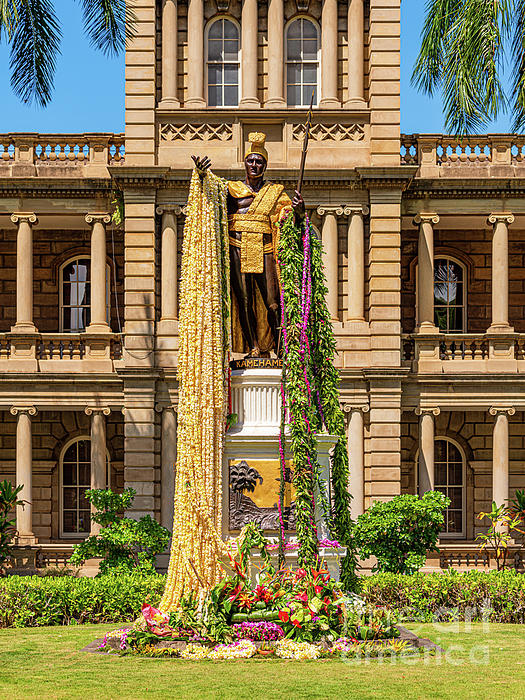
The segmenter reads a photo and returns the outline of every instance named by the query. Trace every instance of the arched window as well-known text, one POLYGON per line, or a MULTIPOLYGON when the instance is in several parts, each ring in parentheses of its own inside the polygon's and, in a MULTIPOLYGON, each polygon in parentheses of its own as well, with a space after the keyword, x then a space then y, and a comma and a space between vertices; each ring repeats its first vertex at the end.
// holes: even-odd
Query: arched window
POLYGON ((434 260, 434 323, 442 333, 461 333, 466 332, 466 295, 465 285, 466 277, 464 265, 449 257, 439 257, 434 260))
MULTIPOLYGON (((67 444, 62 452, 60 460, 60 532, 62 537, 76 537, 89 535, 90 529, 90 504, 85 495, 86 491, 91 488, 91 450, 90 437, 83 436, 74 439, 67 444)), ((109 454, 107 454, 107 487, 111 486, 109 475, 110 471, 109 454)))
POLYGON ((465 535, 465 457, 457 444, 446 438, 439 438, 435 440, 434 455, 434 490, 441 492, 449 498, 451 502, 445 513, 445 526, 441 536, 461 537, 465 535))
POLYGON ((319 30, 316 24, 307 18, 297 18, 288 25, 286 33, 286 67, 287 105, 296 107, 309 106, 313 89, 314 93, 314 104, 317 104, 318 96, 319 49, 320 51, 319 30))
POLYGON ((239 51, 240 45, 239 28, 231 19, 219 18, 210 25, 208 30, 207 45, 208 106, 215 107, 229 107, 238 105, 239 95, 239 51))
MULTIPOLYGON (((85 256, 72 258, 60 268, 60 332, 83 332, 90 323, 91 285, 90 281, 91 273, 90 257, 85 256)), ((110 267, 106 265, 106 295, 107 323, 110 319, 110 267)))

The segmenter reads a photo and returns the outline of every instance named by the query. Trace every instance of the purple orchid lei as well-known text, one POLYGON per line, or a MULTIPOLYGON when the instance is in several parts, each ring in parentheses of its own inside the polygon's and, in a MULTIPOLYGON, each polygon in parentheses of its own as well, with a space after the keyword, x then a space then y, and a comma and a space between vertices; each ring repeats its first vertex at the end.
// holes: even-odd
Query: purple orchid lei
POLYGON ((249 639, 253 641, 272 641, 280 639, 284 636, 283 629, 276 623, 269 621, 256 621, 252 622, 244 622, 232 625, 232 629, 238 640, 239 639, 249 639))

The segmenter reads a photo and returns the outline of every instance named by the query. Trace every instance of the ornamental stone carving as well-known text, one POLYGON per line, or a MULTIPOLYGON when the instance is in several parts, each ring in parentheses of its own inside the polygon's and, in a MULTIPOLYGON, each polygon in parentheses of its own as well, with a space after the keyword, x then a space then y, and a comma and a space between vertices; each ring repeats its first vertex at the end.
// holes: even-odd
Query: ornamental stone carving
POLYGON ((177 141, 230 141, 233 137, 233 128, 231 124, 224 123, 218 124, 192 124, 188 123, 180 124, 165 123, 160 125, 160 134, 161 140, 170 142, 177 141))
MULTIPOLYGON (((343 141, 347 140, 354 141, 360 141, 364 139, 365 135, 364 125, 359 124, 342 124, 337 123, 333 124, 315 124, 311 127, 310 134, 310 139, 317 142, 326 141, 343 141)), ((304 134, 304 123, 292 124, 292 139, 298 141, 302 141, 304 134)))

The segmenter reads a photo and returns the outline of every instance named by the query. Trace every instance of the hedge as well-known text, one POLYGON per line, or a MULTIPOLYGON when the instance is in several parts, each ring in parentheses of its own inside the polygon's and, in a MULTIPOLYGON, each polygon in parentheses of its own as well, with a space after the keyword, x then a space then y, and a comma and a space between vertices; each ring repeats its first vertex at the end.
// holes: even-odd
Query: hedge
POLYGON ((165 584, 165 576, 158 575, 144 576, 143 575, 101 576, 95 578, 55 577, 25 577, 11 576, 0 580, 0 627, 28 627, 130 621, 137 617, 146 598, 153 604, 158 604, 165 584))
POLYGON ((428 622, 439 620, 471 619, 473 621, 487 620, 492 622, 511 623, 523 623, 525 619, 525 575, 512 570, 501 572, 493 571, 487 572, 479 571, 459 572, 453 571, 443 573, 417 574, 407 575, 383 573, 361 578, 361 595, 370 603, 391 608, 400 612, 403 619, 410 619, 428 622))

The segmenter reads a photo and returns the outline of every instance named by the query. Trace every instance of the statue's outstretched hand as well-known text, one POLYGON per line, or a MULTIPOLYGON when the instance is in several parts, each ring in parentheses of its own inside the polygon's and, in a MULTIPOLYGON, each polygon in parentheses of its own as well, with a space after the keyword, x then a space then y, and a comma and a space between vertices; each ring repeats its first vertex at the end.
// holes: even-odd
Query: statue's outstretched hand
POLYGON ((296 190, 293 198, 292 199, 292 205, 295 215, 296 219, 301 220, 304 218, 305 212, 305 203, 303 198, 301 194, 296 190))
POLYGON ((200 177, 203 178, 207 171, 211 166, 211 161, 209 157, 205 156, 201 158, 197 156, 193 155, 191 156, 200 177))

